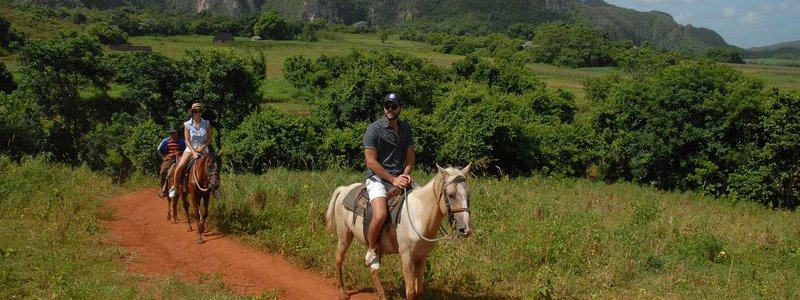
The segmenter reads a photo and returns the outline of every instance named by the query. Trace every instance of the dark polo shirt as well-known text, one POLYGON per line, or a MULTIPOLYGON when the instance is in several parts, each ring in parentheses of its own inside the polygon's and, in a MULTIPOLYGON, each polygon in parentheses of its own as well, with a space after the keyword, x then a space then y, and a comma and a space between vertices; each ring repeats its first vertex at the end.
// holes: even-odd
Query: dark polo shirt
MULTIPOLYGON (((371 124, 367 129, 364 136, 364 149, 377 149, 377 160, 388 172, 394 176, 402 175, 406 160, 406 152, 408 148, 415 146, 411 127, 407 122, 399 121, 399 128, 398 135, 395 134, 385 116, 371 124)), ((367 178, 375 174, 371 169, 367 168, 367 178)))

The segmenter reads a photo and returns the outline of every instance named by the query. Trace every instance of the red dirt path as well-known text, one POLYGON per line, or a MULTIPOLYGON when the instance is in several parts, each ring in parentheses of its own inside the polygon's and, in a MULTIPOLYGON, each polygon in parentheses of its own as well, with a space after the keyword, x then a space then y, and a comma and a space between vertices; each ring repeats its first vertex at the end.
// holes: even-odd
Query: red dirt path
MULTIPOLYGON (((157 197, 157 189, 147 189, 118 197, 107 202, 106 206, 115 209, 116 220, 103 222, 111 232, 113 242, 134 253, 132 260, 126 262, 130 270, 148 275, 167 276, 174 274, 187 281, 196 281, 203 275, 213 279, 215 274, 222 274, 222 279, 226 285, 243 294, 260 295, 264 291, 279 289, 278 298, 283 299, 337 299, 337 291, 334 280, 317 273, 295 267, 278 255, 266 253, 242 246, 236 241, 217 232, 211 231, 204 234, 204 244, 196 244, 196 223, 193 223, 194 232, 187 232, 184 213, 179 202, 179 220, 176 225, 166 219, 166 200, 157 197)), ((351 299, 375 299, 376 295, 369 293, 351 293, 351 299)))

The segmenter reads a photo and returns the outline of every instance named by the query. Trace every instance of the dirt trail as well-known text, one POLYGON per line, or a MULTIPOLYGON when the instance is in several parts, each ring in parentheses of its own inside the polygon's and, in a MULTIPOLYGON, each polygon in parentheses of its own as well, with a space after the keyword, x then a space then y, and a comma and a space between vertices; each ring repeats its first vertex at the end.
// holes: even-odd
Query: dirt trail
MULTIPOLYGON (((130 270, 150 275, 168 276, 174 274, 187 281, 197 281, 202 275, 213 279, 216 274, 222 274, 222 279, 226 285, 244 294, 259 295, 264 291, 279 289, 278 298, 283 299, 337 299, 337 291, 333 279, 293 266, 279 255, 266 253, 242 246, 236 241, 217 232, 207 232, 204 236, 205 244, 196 244, 196 232, 187 232, 184 214, 179 202, 179 222, 174 224, 166 220, 166 200, 157 197, 157 189, 146 189, 109 200, 106 205, 116 210, 116 220, 103 223, 112 232, 112 242, 118 244, 134 254, 130 260, 126 262, 130 270)), ((376 295, 369 293, 355 293, 351 291, 351 299, 375 299, 376 295)), ((197 229, 194 223, 193 230, 197 229)))

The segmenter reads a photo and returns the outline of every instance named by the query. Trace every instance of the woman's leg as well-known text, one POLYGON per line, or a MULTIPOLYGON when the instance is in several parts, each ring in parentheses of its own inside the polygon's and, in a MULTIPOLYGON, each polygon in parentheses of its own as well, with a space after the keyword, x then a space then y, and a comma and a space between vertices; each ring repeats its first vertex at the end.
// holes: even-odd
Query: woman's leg
POLYGON ((181 179, 185 166, 192 155, 189 151, 183 153, 176 167, 175 172, 173 178, 172 187, 170 190, 170 197, 174 197, 177 190, 177 186, 181 185, 181 179))

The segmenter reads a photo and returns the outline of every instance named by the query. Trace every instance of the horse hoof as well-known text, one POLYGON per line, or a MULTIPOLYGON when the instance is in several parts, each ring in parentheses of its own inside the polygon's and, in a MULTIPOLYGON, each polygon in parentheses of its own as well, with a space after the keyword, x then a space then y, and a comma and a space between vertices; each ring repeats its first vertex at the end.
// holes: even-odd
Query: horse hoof
POLYGON ((201 244, 203 243, 203 239, 200 237, 198 237, 197 242, 197 244, 201 244))
POLYGON ((343 290, 340 290, 339 293, 339 299, 341 300, 345 300, 350 299, 349 295, 343 290))

